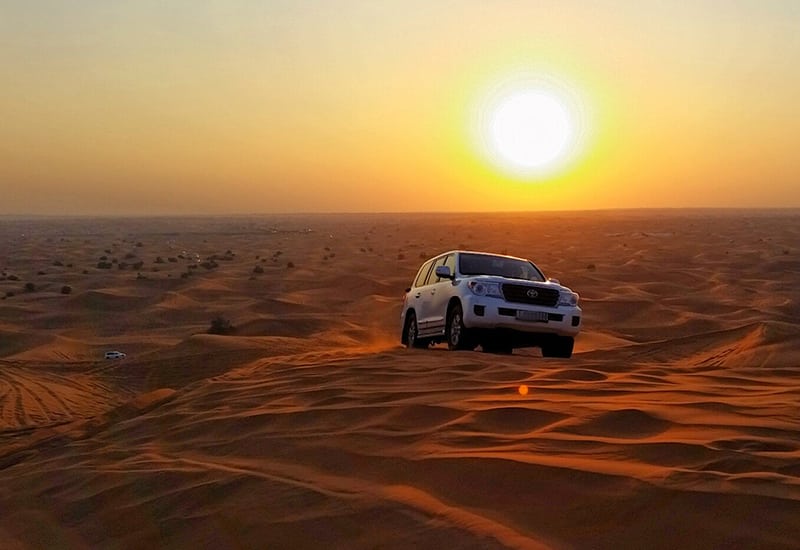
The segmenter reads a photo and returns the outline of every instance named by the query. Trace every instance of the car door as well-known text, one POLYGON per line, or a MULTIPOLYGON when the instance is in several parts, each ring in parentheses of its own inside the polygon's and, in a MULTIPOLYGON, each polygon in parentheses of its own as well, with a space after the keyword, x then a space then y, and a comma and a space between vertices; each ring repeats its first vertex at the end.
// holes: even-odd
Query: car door
POLYGON ((437 257, 432 262, 424 282, 418 290, 419 297, 418 301, 420 309, 419 308, 418 319, 420 319, 420 334, 428 336, 438 327, 431 325, 436 313, 432 310, 432 300, 436 292, 435 284, 437 280, 435 273, 435 269, 436 265, 441 265, 442 257, 437 257))
POLYGON ((428 311, 428 330, 437 334, 444 334, 445 328, 447 308, 452 293, 453 281, 450 279, 437 277, 435 274, 436 267, 444 265, 450 268, 451 273, 455 273, 455 256, 453 253, 436 259, 429 275, 431 289, 428 294, 429 297, 427 301, 428 311))
POLYGON ((424 309, 424 303, 423 294, 428 276, 434 261, 433 259, 426 262, 420 269, 415 279, 409 294, 409 302, 408 307, 414 310, 417 318, 418 334, 424 333, 425 326, 424 309))

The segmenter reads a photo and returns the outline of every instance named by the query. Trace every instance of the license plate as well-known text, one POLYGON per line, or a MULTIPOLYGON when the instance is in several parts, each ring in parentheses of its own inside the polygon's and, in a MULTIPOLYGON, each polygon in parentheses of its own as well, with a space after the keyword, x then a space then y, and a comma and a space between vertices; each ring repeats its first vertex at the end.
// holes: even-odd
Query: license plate
POLYGON ((546 312, 518 310, 516 313, 516 319, 524 321, 541 322, 548 322, 548 315, 546 312))

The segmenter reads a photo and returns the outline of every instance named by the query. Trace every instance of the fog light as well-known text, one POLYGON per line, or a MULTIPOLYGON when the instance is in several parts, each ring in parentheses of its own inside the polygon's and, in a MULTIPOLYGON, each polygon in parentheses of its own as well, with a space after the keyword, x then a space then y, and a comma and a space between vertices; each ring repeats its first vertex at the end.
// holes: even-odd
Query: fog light
POLYGON ((483 305, 475 305, 474 307, 474 311, 475 315, 480 316, 484 316, 485 312, 485 306, 483 305))
POLYGON ((572 326, 575 327, 579 326, 580 322, 580 316, 573 316, 572 319, 572 326))

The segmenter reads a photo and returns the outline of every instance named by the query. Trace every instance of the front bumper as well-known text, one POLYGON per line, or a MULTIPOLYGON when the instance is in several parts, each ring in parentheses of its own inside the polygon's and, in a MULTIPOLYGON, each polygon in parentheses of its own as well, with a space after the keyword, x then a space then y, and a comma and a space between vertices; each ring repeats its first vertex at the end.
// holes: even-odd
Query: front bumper
POLYGON ((462 304, 464 325, 471 329, 484 330, 501 329, 517 332, 539 334, 555 334, 563 336, 575 336, 580 332, 582 321, 582 309, 577 306, 548 307, 509 302, 500 298, 481 296, 467 296, 462 304))

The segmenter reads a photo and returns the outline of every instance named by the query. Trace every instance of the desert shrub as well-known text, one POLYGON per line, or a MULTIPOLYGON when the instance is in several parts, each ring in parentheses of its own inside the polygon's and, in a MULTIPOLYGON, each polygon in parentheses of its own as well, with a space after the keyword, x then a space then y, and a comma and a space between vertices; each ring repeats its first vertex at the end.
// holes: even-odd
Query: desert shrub
POLYGON ((99 269, 111 269, 113 264, 109 262, 103 261, 99 261, 101 262, 98 262, 96 267, 99 269))
POLYGON ((178 259, 175 257, 168 257, 168 259, 167 259, 169 263, 177 263, 178 259))
POLYGON ((216 261, 212 260, 206 260, 200 264, 204 269, 210 270, 218 267, 219 265, 216 261))
POLYGON ((131 267, 136 270, 142 269, 144 261, 140 260, 134 263, 133 263, 131 267))
POLYGON ((593 263, 591 263, 586 266, 586 269, 591 271, 596 270, 596 265, 593 263))
POLYGON ((5 297, 8 298, 12 297, 16 294, 12 291, 8 291, 5 293, 5 297))
POLYGON ((128 266, 127 262, 126 262, 122 261, 124 262, 119 262, 117 265, 119 270, 125 270, 128 266))
POLYGON ((256 265, 253 269, 253 273, 260 273, 258 274, 264 273, 264 269, 260 265, 256 265))
POLYGON ((146 275, 145 277, 140 271, 137 275, 136 279, 138 280, 142 280, 147 279, 146 275))
POLYGON ((207 332, 210 334, 226 335, 232 333, 234 330, 232 323, 227 319, 221 316, 215 316, 211 321, 210 327, 207 332))
POLYGON ((134 245, 137 247, 143 247, 143 243, 142 242, 138 242, 134 245))
POLYGON ((29 282, 25 284, 24 288, 25 292, 35 292, 36 288, 34 283, 30 282, 29 282))
POLYGON ((136 257, 136 255, 132 253, 128 252, 130 253, 125 254, 124 258, 127 259, 132 259, 136 257))
POLYGON ((60 260, 56 260, 51 264, 54 266, 59 266, 57 267, 63 266, 63 264, 60 260))
POLYGON ((296 265, 292 262, 290 260, 287 264, 287 268, 294 268, 295 266, 296 265))
POLYGON ((399 253, 397 256, 398 261, 399 260, 403 260, 405 259, 405 255, 403 253, 399 253))
POLYGON ((37 275, 46 275, 46 272, 42 270, 39 270, 37 273, 37 275))
POLYGON ((154 263, 161 264, 165 263, 164 259, 160 256, 157 256, 154 263))
POLYGON ((72 287, 68 285, 65 285, 61 287, 61 294, 65 294, 66 295, 71 293, 72 291, 72 287))
POLYGON ((191 274, 192 273, 188 271, 186 272, 181 273, 180 277, 183 279, 188 279, 191 274))
POLYGON ((73 263, 69 263, 65 265, 67 266, 65 267, 71 268, 75 267, 73 263))
POLYGON ((100 261, 104 261, 108 260, 108 256, 104 255, 102 257, 101 255, 99 259, 100 261))
POLYGON ((82 272, 82 274, 86 275, 89 274, 89 271, 85 269, 82 272))

